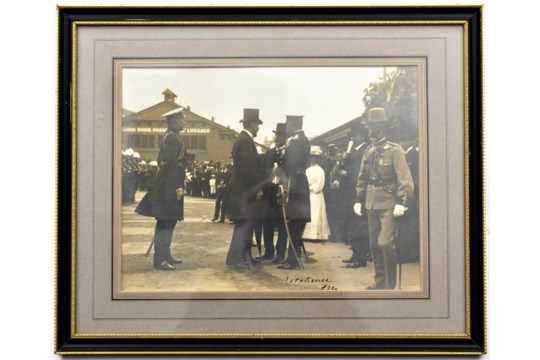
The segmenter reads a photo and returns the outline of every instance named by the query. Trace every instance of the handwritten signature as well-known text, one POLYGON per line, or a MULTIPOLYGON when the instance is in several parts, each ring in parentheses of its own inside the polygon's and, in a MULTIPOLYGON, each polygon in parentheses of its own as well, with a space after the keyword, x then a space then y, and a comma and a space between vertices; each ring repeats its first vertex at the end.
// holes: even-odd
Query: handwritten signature
POLYGON ((320 290, 338 290, 337 288, 331 285, 333 281, 327 278, 316 278, 308 276, 306 277, 287 277, 285 278, 285 282, 289 284, 320 284, 320 290))

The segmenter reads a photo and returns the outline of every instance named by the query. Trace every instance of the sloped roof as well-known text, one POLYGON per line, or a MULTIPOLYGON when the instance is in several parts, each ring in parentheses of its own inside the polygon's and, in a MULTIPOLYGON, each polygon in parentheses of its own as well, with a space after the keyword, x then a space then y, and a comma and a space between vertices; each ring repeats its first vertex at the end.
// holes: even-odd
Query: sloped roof
POLYGON ((351 129, 354 122, 362 119, 361 116, 346 122, 340 125, 335 128, 328 131, 309 140, 312 143, 316 143, 323 142, 327 144, 334 143, 339 146, 336 142, 347 141, 348 135, 351 129))
POLYGON ((191 111, 190 109, 186 108, 183 112, 185 117, 187 121, 192 120, 202 121, 202 122, 214 127, 218 128, 222 132, 228 132, 233 133, 237 135, 239 133, 238 132, 231 128, 222 125, 214 121, 208 119, 202 116, 191 111))
POLYGON ((162 92, 162 95, 169 94, 175 96, 173 97, 177 97, 177 95, 171 90, 167 88, 162 92))
MULTIPOLYGON (((182 106, 174 102, 167 101, 163 101, 126 117, 124 121, 128 122, 135 121, 165 121, 165 119, 162 115, 182 106)), ((218 129, 223 133, 229 133, 237 135, 239 133, 232 129, 210 120, 192 111, 188 108, 184 108, 183 114, 184 114, 186 121, 194 120, 199 121, 218 129)))
POLYGON ((181 106, 173 102, 163 101, 140 111, 132 114, 126 118, 126 120, 139 121, 148 121, 157 120, 162 121, 166 119, 162 115, 172 110, 176 109, 181 106))
POLYGON ((134 114, 134 112, 130 110, 123 108, 122 109, 122 118, 124 118, 130 115, 134 114))

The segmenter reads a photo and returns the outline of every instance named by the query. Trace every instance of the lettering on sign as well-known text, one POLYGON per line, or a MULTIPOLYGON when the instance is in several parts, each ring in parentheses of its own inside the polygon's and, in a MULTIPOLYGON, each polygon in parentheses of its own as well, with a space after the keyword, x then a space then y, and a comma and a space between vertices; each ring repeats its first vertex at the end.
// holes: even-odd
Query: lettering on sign
MULTIPOLYGON (((141 133, 165 133, 167 129, 166 127, 161 128, 139 127, 122 127, 122 132, 141 133)), ((199 134, 207 134, 211 133, 210 128, 187 128, 182 131, 182 133, 199 134)))
POLYGON ((201 134, 210 133, 210 129, 208 128, 187 128, 182 131, 184 133, 194 133, 201 134))

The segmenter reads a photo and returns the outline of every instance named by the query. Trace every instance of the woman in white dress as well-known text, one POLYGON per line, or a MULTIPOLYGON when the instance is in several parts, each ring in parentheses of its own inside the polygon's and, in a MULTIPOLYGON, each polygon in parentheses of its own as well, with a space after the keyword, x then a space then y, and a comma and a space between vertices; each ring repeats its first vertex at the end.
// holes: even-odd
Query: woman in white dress
POLYGON ((311 221, 307 223, 303 234, 303 239, 324 241, 328 240, 330 234, 323 191, 325 180, 325 174, 323 169, 318 164, 319 160, 321 159, 322 153, 320 146, 312 146, 310 153, 310 165, 306 171, 306 175, 309 183, 310 195, 311 221))

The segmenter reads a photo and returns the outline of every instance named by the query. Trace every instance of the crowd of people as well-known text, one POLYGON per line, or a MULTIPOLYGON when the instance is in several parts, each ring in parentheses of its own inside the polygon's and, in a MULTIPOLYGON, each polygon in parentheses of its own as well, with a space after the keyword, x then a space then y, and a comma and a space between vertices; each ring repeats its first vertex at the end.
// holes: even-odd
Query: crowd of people
MULTIPOLYGON (((211 161, 200 162, 196 161, 185 161, 185 185, 186 195, 190 196, 214 199, 218 196, 218 192, 230 181, 230 173, 232 165, 211 161)), ((142 191, 147 191, 150 187, 155 176, 159 168, 157 161, 148 161, 141 159, 140 154, 131 148, 122 151, 122 203, 125 205, 130 205, 135 203, 135 194, 137 190, 142 191)))
POLYGON ((394 289, 396 280, 395 267, 398 262, 417 261, 419 241, 418 220, 418 197, 414 195, 418 179, 418 144, 411 142, 398 144, 387 139, 388 121, 383 108, 370 109, 367 122, 354 121, 350 129, 350 140, 346 149, 341 149, 334 145, 311 145, 302 131, 302 116, 287 116, 286 122, 276 124, 274 145, 263 155, 258 152, 254 142, 261 122, 258 109, 244 109, 244 117, 240 121, 244 128, 233 145, 230 163, 187 161, 179 133, 183 122, 181 110, 165 116, 170 124, 155 167, 140 160, 129 149, 124 152, 123 195, 125 182, 125 204, 134 203, 134 189, 149 190, 136 210, 139 214, 155 217, 158 221, 154 238, 155 245, 154 268, 162 270, 173 270, 180 260, 172 259, 169 248, 175 222, 183 219, 183 195, 216 199, 212 221, 224 222, 227 217, 234 226, 230 247, 225 262, 227 266, 238 269, 250 269, 266 261, 277 264, 280 270, 303 270, 304 265, 301 259, 305 241, 330 241, 348 244, 351 249, 351 257, 342 260, 347 268, 365 267, 368 261, 374 261, 375 281, 369 290, 394 289), (163 205, 166 185, 172 182, 166 177, 173 162, 183 174, 170 189, 174 201, 182 205, 181 212, 169 203, 168 210, 174 210, 172 214, 159 216, 158 208, 163 205), (264 244, 264 253, 258 257, 252 257, 253 237, 261 250, 264 244), (167 139, 171 139, 171 148, 167 148, 167 139), (163 219, 170 222, 164 225, 163 219))

